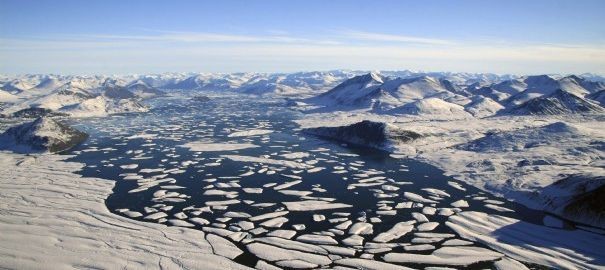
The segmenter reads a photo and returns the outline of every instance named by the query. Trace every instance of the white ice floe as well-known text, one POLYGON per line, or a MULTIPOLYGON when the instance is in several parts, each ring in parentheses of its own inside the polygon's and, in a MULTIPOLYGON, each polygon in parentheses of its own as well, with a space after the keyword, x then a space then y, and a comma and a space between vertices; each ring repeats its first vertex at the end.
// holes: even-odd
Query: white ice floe
POLYGON ((250 221, 258 221, 267 219, 274 218, 286 215, 290 212, 288 211, 275 211, 277 212, 272 212, 259 215, 255 216, 249 218, 250 221))
POLYGON ((230 259, 234 259, 235 258, 244 252, 240 249, 230 241, 222 237, 218 236, 214 234, 207 234, 206 239, 211 245, 214 252, 219 255, 226 257, 230 259))
POLYGON ((494 261, 503 257, 504 255, 484 248, 476 247, 468 247, 464 246, 460 247, 447 246, 438 249, 428 255, 409 253, 389 253, 384 256, 384 260, 388 262, 401 263, 435 264, 438 265, 464 266, 473 264, 479 262, 490 261, 494 261))
POLYGON ((331 237, 326 235, 306 234, 297 237, 296 240, 313 244, 334 245, 339 243, 331 237))
POLYGON ((395 240, 400 238, 406 234, 412 231, 414 227, 413 224, 416 222, 412 221, 407 221, 405 222, 400 222, 396 224, 390 229, 377 235, 372 241, 382 243, 391 242, 389 241, 395 240))
POLYGON ((324 201, 308 200, 303 201, 283 202, 287 209, 291 211, 314 211, 321 210, 334 209, 347 208, 352 207, 352 205, 341 203, 332 203, 324 201))
POLYGON ((127 165, 121 165, 120 168, 125 169, 136 169, 138 166, 138 164, 129 164, 127 165))
POLYGON ((287 153, 279 155, 287 159, 298 159, 305 158, 310 156, 310 154, 305 152, 294 152, 290 153, 287 153))
POLYGON ((348 234, 360 235, 368 235, 373 233, 373 225, 370 223, 363 222, 359 222, 354 224, 349 228, 348 234))
POLYGON ((234 161, 245 162, 257 163, 264 164, 278 165, 296 169, 304 169, 311 168, 311 166, 306 164, 288 160, 280 160, 258 157, 247 156, 235 155, 222 155, 222 157, 230 159, 234 161))
POLYGON ((437 201, 432 200, 424 198, 423 196, 410 192, 404 192, 403 196, 408 199, 415 202, 422 203, 437 203, 437 201))
POLYGON ((271 262, 289 260, 301 260, 306 262, 315 264, 320 265, 328 265, 333 261, 324 255, 308 253, 295 250, 291 250, 278 247, 266 244, 260 243, 255 242, 247 245, 246 247, 251 253, 255 255, 261 259, 266 260, 271 262))
POLYGON ((287 230, 279 229, 280 230, 275 230, 268 233, 267 232, 267 236, 272 237, 277 237, 281 238, 290 239, 294 236, 296 235, 296 231, 291 230, 287 230))
POLYGON ((256 129, 251 129, 253 130, 248 130, 244 131, 234 132, 228 135, 228 137, 244 137, 262 135, 269 134, 273 132, 272 130, 256 129))
POLYGON ((233 151, 246 149, 260 147, 250 143, 217 143, 202 141, 197 142, 190 142, 180 146, 186 148, 192 151, 199 152, 206 152, 227 151, 233 151))
POLYGON ((262 226, 272 228, 277 228, 281 227, 284 223, 288 222, 288 219, 284 217, 275 217, 277 218, 270 219, 259 224, 262 226))
POLYGON ((379 270, 412 270, 414 269, 398 265, 373 260, 354 258, 345 258, 334 261, 335 264, 353 268, 356 269, 379 270))
POLYGON ((467 201, 463 200, 457 200, 459 201, 454 201, 456 202, 451 203, 451 206, 458 208, 464 208, 469 207, 469 205, 467 201))

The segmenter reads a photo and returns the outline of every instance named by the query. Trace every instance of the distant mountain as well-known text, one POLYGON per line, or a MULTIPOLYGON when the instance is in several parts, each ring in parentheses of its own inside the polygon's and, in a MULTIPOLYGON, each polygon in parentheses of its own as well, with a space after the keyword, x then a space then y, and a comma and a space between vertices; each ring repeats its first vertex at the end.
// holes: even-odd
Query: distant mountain
POLYGON ((65 84, 58 79, 53 77, 48 77, 44 79, 39 83, 39 84, 32 88, 30 89, 37 93, 46 93, 56 89, 65 84))
POLYGON ((564 90, 559 89, 547 96, 532 99, 518 106, 513 108, 507 112, 508 114, 521 115, 549 115, 572 114, 572 113, 579 114, 601 113, 605 112, 605 109, 597 104, 564 90))
POLYGON ((18 94, 31 88, 35 86, 31 84, 24 80, 18 79, 16 79, 2 85, 1 90, 3 90, 12 94, 18 94))
POLYGON ((136 96, 143 99, 147 98, 151 98, 166 95, 166 93, 154 87, 149 86, 149 85, 141 80, 137 80, 135 81, 130 83, 126 88, 127 90, 131 92, 136 96))
POLYGON ((291 96, 316 94, 334 87, 339 83, 349 78, 352 75, 348 72, 336 71, 330 72, 302 72, 287 74, 260 74, 251 78, 251 79, 244 83, 235 91, 248 94, 262 95, 267 94, 272 94, 284 96, 291 96))
POLYGON ((164 86, 163 88, 172 89, 195 90, 211 90, 215 91, 226 90, 231 90, 239 88, 242 84, 249 80, 253 75, 248 73, 238 73, 234 74, 200 74, 189 77, 185 79, 169 85, 164 86))
POLYGON ((50 115, 67 115, 77 117, 98 116, 102 116, 115 113, 138 112, 144 112, 150 109, 137 101, 139 98, 125 87, 120 85, 123 81, 107 79, 96 88, 92 88, 89 82, 77 79, 72 79, 67 83, 45 95, 34 97, 13 105, 2 111, 2 114, 17 117, 36 117, 50 115))
POLYGON ((27 152, 31 151, 38 152, 60 152, 68 149, 84 141, 88 135, 78 130, 49 118, 41 117, 34 121, 15 126, 10 128, 0 135, 2 144, 0 147, 13 150, 20 152, 27 152))
POLYGON ((316 97, 308 99, 307 102, 318 104, 330 108, 336 109, 340 107, 346 107, 354 109, 368 109, 380 111, 386 111, 403 105, 412 102, 426 98, 441 95, 448 97, 456 96, 451 92, 459 90, 449 81, 426 76, 410 78, 399 78, 391 79, 383 76, 377 73, 370 73, 363 75, 354 77, 340 84, 331 90, 316 97))
POLYGON ((514 106, 519 105, 531 99, 545 95, 549 95, 559 89, 561 89, 581 97, 600 90, 605 89, 605 84, 601 82, 593 82, 574 75, 563 77, 558 79, 552 76, 546 75, 539 75, 535 76, 527 76, 510 80, 503 81, 492 85, 482 87, 470 92, 474 94, 490 98, 506 106, 514 106))
POLYGON ((487 97, 481 96, 475 96, 470 104, 465 105, 464 109, 473 115, 473 116, 478 117, 485 117, 494 115, 501 110, 503 110, 505 107, 493 100, 487 97))
POLYGON ((328 106, 333 105, 355 106, 365 101, 364 98, 377 94, 375 90, 378 90, 380 85, 384 84, 385 77, 377 73, 368 73, 368 74, 356 76, 341 83, 332 89, 316 97, 310 99, 310 101, 320 103, 328 106))
POLYGON ((126 87, 116 86, 105 86, 101 91, 102 95, 105 97, 112 99, 131 99, 136 97, 134 93, 130 92, 126 87))
POLYGON ((102 96, 97 96, 97 97, 86 100, 78 104, 63 107, 57 111, 75 117, 91 117, 96 116, 96 117, 119 113, 144 112, 149 111, 149 107, 144 105, 133 99, 113 99, 102 96))

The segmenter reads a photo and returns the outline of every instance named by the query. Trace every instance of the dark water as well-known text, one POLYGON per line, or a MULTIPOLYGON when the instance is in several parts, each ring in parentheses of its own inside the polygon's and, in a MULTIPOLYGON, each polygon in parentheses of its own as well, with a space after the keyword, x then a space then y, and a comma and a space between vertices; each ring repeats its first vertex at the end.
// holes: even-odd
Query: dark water
MULTIPOLYGON (((203 195, 209 189, 218 189, 237 194, 233 199, 242 201, 223 209, 212 209, 212 213, 205 212, 198 215, 213 224, 205 226, 229 226, 242 219, 221 220, 226 212, 243 212, 254 216, 284 210, 282 202, 300 201, 299 196, 283 194, 266 186, 261 194, 243 193, 242 188, 258 188, 269 183, 281 183, 297 180, 288 176, 296 175, 302 182, 287 189, 313 192, 310 196, 335 199, 334 203, 350 204, 354 207, 319 211, 290 212, 285 216, 289 220, 280 228, 292 230, 292 224, 305 224, 306 228, 296 234, 319 232, 333 228, 337 223, 313 222, 313 214, 323 214, 327 219, 343 217, 332 213, 339 212, 350 213, 349 220, 380 218, 381 223, 374 223, 374 232, 367 240, 380 233, 389 229, 397 222, 413 220, 412 212, 422 212, 422 207, 398 210, 396 215, 380 215, 375 212, 395 206, 399 202, 408 201, 402 194, 409 191, 429 199, 430 194, 422 189, 429 188, 445 191, 450 197, 439 197, 439 207, 450 207, 450 203, 463 199, 471 205, 465 209, 509 216, 540 224, 544 214, 489 195, 458 181, 465 191, 452 187, 447 181, 455 181, 433 166, 415 160, 392 158, 385 152, 328 141, 303 134, 292 120, 301 117, 300 113, 288 109, 281 100, 234 96, 216 95, 208 102, 194 102, 187 98, 164 98, 151 101, 152 111, 148 113, 75 120, 71 123, 90 134, 90 140, 70 152, 77 155, 71 160, 87 164, 81 175, 116 180, 114 192, 106 201, 107 207, 112 211, 122 215, 119 209, 127 209, 144 214, 134 219, 145 221, 146 207, 157 209, 170 205, 173 209, 165 210, 171 220, 176 213, 183 212, 192 217, 188 209, 204 207, 206 202, 231 200, 226 196, 203 195), (221 156, 227 154, 286 160, 282 155, 288 152, 303 152, 310 156, 291 160, 309 164, 313 167, 325 167, 322 171, 311 173, 304 170, 276 165, 265 165, 266 171, 275 171, 275 174, 257 173, 263 168, 262 164, 234 161, 221 156), (195 141, 250 143, 259 147, 232 151, 208 152, 195 152, 180 146, 195 141), (347 189, 356 179, 383 176, 386 184, 398 187, 396 191, 383 190, 380 185, 347 189), (173 179, 139 192, 131 192, 140 186, 136 180, 123 180, 128 172, 143 178, 173 179), (179 192, 184 202, 165 202, 154 200, 154 191, 179 192), (261 129, 273 130, 270 134, 245 137, 228 137, 233 131, 261 129), (483 197, 501 202, 500 206, 514 210, 514 212, 499 212, 484 206, 483 197), (218 183, 236 184, 240 187, 207 187, 218 183), (178 171, 161 171, 142 173, 140 169, 173 169, 178 171), (121 169, 121 165, 137 164, 137 169, 121 169), (275 203, 271 206, 257 208, 257 203, 275 203), (248 171, 256 171, 251 176, 238 177, 248 171), (377 194, 386 194, 392 197, 376 198, 377 194), (143 137, 131 138, 136 134, 147 134, 143 137), (333 173, 340 170, 346 173, 333 173)), ((427 215, 431 221, 441 223, 433 232, 456 234, 444 224, 448 217, 440 215, 427 215)), ((251 254, 244 254, 235 260, 253 267, 257 259, 251 254)), ((411 232, 396 242, 410 242, 413 237, 411 232)), ((489 264, 474 264, 471 268, 490 268, 489 264)), ((350 235, 333 237, 339 241, 350 235)), ((428 254, 433 251, 416 251, 420 254, 428 254)), ((403 251, 400 246, 392 251, 403 251)), ((237 243, 245 252, 245 246, 237 243)), ((380 253, 374 257, 380 260, 380 253)))

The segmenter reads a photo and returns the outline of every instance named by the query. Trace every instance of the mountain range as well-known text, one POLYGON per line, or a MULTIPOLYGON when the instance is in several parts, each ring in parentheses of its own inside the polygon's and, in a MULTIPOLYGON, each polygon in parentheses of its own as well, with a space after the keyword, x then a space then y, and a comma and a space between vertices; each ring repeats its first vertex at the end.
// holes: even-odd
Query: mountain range
POLYGON ((537 75, 525 76, 465 73, 397 71, 368 72, 343 70, 288 73, 174 73, 118 76, 94 75, 67 76, 47 74, 39 75, 0 76, 0 102, 12 104, 4 107, 3 114, 8 115, 24 110, 48 110, 75 116, 100 115, 122 112, 145 111, 146 107, 140 100, 166 95, 174 90, 187 91, 218 91, 257 95, 272 95, 285 97, 297 104, 312 105, 316 111, 362 110, 383 114, 454 118, 481 117, 508 114, 521 115, 579 113, 600 113, 605 99, 605 80, 597 75, 589 74, 564 76, 560 75, 537 75))

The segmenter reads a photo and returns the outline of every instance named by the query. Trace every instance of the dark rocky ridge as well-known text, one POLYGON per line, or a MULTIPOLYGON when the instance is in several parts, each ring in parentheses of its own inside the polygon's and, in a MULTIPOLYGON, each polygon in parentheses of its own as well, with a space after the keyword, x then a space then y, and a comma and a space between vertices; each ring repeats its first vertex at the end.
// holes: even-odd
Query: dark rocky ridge
POLYGON ((19 152, 61 152, 69 149, 79 144, 87 139, 87 134, 67 125, 46 117, 40 117, 34 121, 18 125, 10 128, 0 135, 0 148, 4 149, 13 150, 19 152))
POLYGON ((359 145, 377 148, 383 150, 390 150, 392 143, 403 142, 408 142, 422 137, 421 134, 411 131, 404 130, 392 125, 386 123, 364 120, 364 121, 346 126, 309 128, 302 130, 306 133, 337 140, 359 145))

